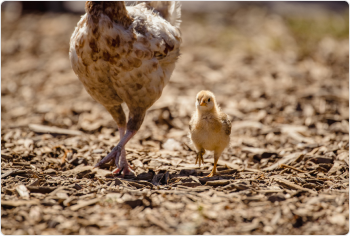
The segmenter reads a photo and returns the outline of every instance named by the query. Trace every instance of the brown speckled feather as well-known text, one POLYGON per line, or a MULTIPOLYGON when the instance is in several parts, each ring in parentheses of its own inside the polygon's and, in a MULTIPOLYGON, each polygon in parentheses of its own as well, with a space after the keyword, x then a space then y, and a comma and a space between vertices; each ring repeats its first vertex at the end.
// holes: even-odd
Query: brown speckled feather
POLYGON ((71 38, 70 47, 70 56, 72 67, 90 95, 96 100, 107 108, 115 106, 125 102, 130 110, 139 109, 146 111, 161 95, 163 89, 169 80, 179 55, 179 49, 181 41, 181 37, 178 25, 174 26, 143 3, 134 6, 126 7, 123 2, 86 2, 86 13, 79 22, 71 38))
POLYGON ((128 174, 132 171, 126 157, 125 145, 138 131, 144 119, 147 110, 161 95, 164 88, 169 81, 179 55, 181 37, 179 28, 180 24, 181 8, 180 4, 172 2, 159 11, 144 3, 126 7, 124 2, 89 2, 86 3, 86 13, 79 22, 71 37, 69 53, 72 68, 90 95, 107 109, 117 123, 120 136, 120 140, 110 153, 94 166, 96 167, 113 160, 117 166, 114 173, 128 174), (124 101, 129 109, 128 122, 121 105, 124 101), (160 15, 164 11, 169 14, 160 15))

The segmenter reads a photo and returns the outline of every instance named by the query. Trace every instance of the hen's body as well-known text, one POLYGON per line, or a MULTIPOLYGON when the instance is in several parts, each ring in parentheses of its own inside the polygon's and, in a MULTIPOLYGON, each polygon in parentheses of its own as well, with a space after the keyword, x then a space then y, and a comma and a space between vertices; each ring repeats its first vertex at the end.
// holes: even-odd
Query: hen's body
MULTIPOLYGON (((125 7, 124 2, 86 2, 86 13, 79 22, 71 38, 70 47, 70 57, 72 68, 90 95, 110 112, 119 127, 121 141, 112 153, 118 163, 120 153, 126 143, 136 132, 140 127, 147 109, 161 96, 163 88, 168 83, 178 57, 181 38, 179 29, 180 21, 180 7, 178 3, 157 3, 153 2, 143 3, 133 6, 125 7), (122 101, 126 103, 130 112, 127 127, 125 115, 121 106, 122 101), (159 6, 159 11, 153 7, 159 6)), ((105 163, 111 159, 111 154, 101 161, 105 163)))

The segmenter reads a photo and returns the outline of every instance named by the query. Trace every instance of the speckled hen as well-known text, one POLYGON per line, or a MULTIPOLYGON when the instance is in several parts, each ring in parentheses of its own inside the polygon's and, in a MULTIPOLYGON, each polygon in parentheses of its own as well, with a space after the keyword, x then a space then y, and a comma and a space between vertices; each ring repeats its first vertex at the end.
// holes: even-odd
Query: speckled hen
POLYGON ((179 49, 181 41, 180 27, 181 7, 179 2, 145 2, 132 6, 125 6, 124 2, 95 2, 87 1, 85 5, 86 14, 82 16, 71 38, 69 55, 73 70, 90 95, 107 109, 117 123, 120 134, 120 141, 107 156, 102 159, 95 167, 114 159, 117 167, 113 172, 127 174, 132 171, 126 159, 125 145, 135 134, 139 129, 144 119, 146 111, 161 95, 164 88, 169 81, 180 53, 179 49), (126 123, 126 117, 121 105, 124 101, 129 109, 129 117, 126 123))

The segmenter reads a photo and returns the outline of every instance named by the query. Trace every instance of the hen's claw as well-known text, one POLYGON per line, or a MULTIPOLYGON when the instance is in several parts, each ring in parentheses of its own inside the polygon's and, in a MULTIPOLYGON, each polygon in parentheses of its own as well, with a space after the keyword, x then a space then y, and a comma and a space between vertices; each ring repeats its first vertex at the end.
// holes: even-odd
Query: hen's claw
POLYGON ((121 147, 118 145, 114 147, 110 153, 106 156, 99 162, 94 166, 94 168, 99 167, 101 165, 106 163, 110 161, 115 157, 115 164, 118 168, 119 164, 119 160, 121 153, 122 147, 121 147))
POLYGON ((126 167, 125 165, 117 168, 112 171, 113 175, 114 174, 120 175, 121 173, 122 172, 123 172, 122 177, 124 177, 124 176, 129 174, 130 173, 134 173, 134 171, 132 170, 130 165, 128 163, 126 167))

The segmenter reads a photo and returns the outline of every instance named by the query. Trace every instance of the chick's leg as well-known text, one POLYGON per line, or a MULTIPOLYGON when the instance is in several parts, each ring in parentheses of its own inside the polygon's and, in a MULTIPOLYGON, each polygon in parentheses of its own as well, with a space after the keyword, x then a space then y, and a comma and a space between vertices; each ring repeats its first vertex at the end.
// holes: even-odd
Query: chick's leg
POLYGON ((199 151, 197 153, 196 160, 195 164, 197 164, 197 161, 200 167, 203 162, 204 164, 203 155, 205 154, 205 150, 203 149, 199 149, 199 151))
POLYGON ((221 154, 221 152, 214 151, 214 166, 211 173, 206 177, 211 177, 215 175, 216 175, 217 165, 217 163, 221 154))
POLYGON ((199 165, 200 166, 203 162, 204 164, 203 155, 205 154, 205 150, 200 144, 193 142, 195 143, 193 143, 197 152, 196 151, 197 156, 196 154, 196 160, 195 165, 196 165, 198 161, 199 165))

